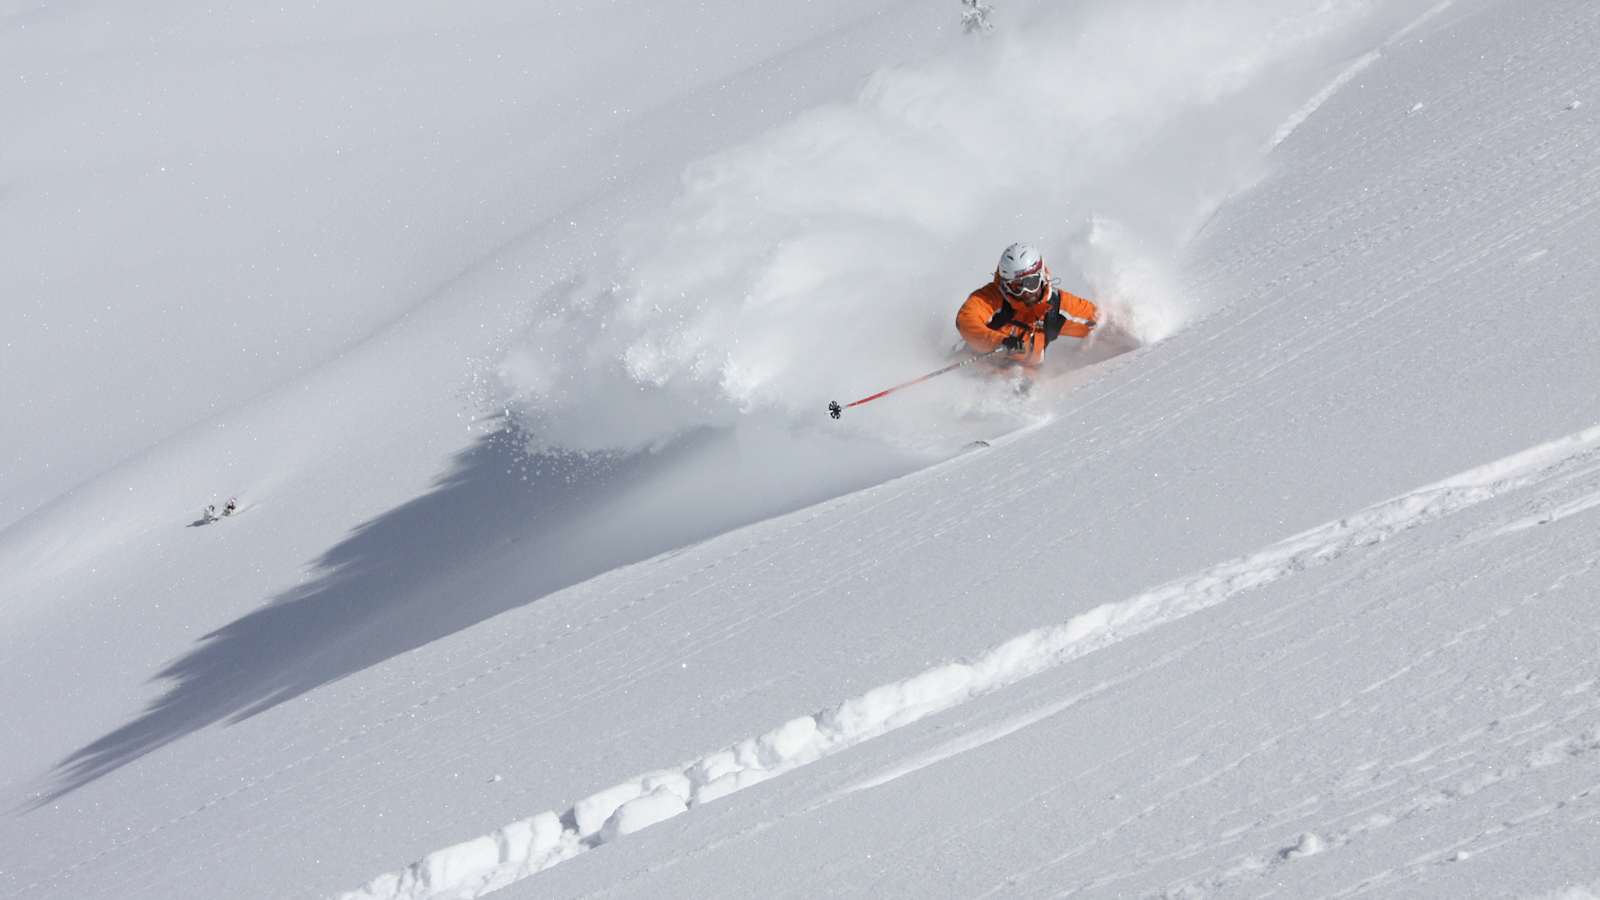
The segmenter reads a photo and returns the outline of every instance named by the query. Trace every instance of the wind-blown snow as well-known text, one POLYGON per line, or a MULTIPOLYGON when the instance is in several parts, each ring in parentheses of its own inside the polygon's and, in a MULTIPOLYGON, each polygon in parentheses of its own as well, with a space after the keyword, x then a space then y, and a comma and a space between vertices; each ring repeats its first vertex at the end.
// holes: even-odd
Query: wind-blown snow
MULTIPOLYGON (((1160 340, 1216 300, 1183 295, 1173 283, 1172 260, 1222 199, 1255 176, 1288 103, 1371 12, 1364 2, 1047 4, 1012 10, 992 39, 962 41, 937 57, 876 72, 854 101, 814 109, 751 141, 692 165, 678 200, 627 230, 617 243, 589 248, 576 262, 584 274, 505 359, 500 372, 540 445, 578 450, 647 448, 691 428, 728 425, 754 413, 814 425, 828 399, 854 399, 941 365, 955 345, 954 311, 969 290, 987 281, 1000 248, 1016 238, 1038 242, 1063 286, 1103 302, 1110 317, 1146 343, 1160 340)), ((956 415, 982 409, 1014 422, 1026 415, 984 398, 993 386, 971 377, 895 398, 860 425, 879 436, 921 447, 956 415)), ((1056 349, 1057 369, 1075 365, 1070 341, 1056 349)))

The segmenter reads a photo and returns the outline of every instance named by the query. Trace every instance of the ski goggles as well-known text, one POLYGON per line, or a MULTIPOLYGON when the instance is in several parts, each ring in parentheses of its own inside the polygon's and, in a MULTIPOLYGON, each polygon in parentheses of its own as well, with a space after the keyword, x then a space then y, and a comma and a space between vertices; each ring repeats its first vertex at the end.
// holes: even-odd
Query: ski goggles
POLYGON ((1043 272, 1036 272, 1013 279, 1001 281, 1001 285, 1007 293, 1013 296, 1036 292, 1043 285, 1043 272))

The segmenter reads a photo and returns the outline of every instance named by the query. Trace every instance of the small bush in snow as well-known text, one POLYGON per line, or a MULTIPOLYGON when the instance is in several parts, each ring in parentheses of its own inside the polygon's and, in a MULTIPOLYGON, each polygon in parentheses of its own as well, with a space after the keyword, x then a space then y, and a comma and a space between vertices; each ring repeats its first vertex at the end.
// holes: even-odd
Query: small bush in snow
POLYGON ((985 33, 990 31, 994 28, 990 18, 993 6, 983 0, 961 0, 964 10, 962 14, 962 24, 965 33, 985 33))

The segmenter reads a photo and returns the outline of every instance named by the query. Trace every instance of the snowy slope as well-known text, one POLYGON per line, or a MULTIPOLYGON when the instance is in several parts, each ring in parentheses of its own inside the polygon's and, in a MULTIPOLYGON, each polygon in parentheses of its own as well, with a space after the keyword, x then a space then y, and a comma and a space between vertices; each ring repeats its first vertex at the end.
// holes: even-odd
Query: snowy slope
MULTIPOLYGON (((867 91, 746 142, 737 125, 672 201, 659 181, 600 200, 575 241, 537 232, 341 359, 165 444, 2 532, 6 733, 0 883, 19 896, 330 896, 380 875, 368 895, 465 896, 508 882, 504 895, 1127 894, 1536 894, 1600 880, 1595 798, 1600 635, 1594 618, 1596 473, 1596 239, 1595 12, 1582 3, 1471 2, 1379 10, 1331 5, 1272 14, 1222 3, 1187 21, 1172 4, 1004 9, 1049 38, 1124 49, 1057 124, 1089 124, 1084 177, 1048 181, 1049 205, 1086 204, 1066 222, 1007 221, 1017 189, 930 210, 903 186, 852 212, 705 189, 775 168, 812 192, 838 179, 837 145, 910 135, 889 160, 947 176, 971 160, 918 149, 971 125, 975 98, 949 102, 951 53, 983 75, 1033 38, 1002 32, 992 44, 933 40, 938 16, 901 12, 807 46, 849 49, 861 73, 878 66, 886 20, 931 35, 918 61, 875 77, 867 91), (681 266, 718 227, 746 228, 825 267, 823 314, 855 309, 861 271, 841 249, 854 235, 893 239, 914 272, 912 345, 934 342, 974 264, 930 259, 1008 225, 1070 248, 1064 270, 1134 312, 1146 298, 1160 342, 1053 384, 1028 409, 978 414, 984 428, 1031 423, 992 447, 885 481, 926 461, 931 421, 987 402, 983 388, 958 385, 844 424, 848 440, 799 430, 817 400, 936 359, 890 341, 875 363, 845 367, 885 333, 872 318, 844 336, 737 306, 754 285, 797 286, 793 257, 740 248, 727 270, 681 266), (502 338, 471 339, 515 285, 535 284, 578 332, 642 334, 572 360, 550 354, 541 313, 499 367, 514 408, 559 411, 529 424, 547 452, 528 458, 503 432, 459 432, 471 354, 496 353, 502 338), (564 259, 629 209, 647 237, 612 276, 503 274, 564 259), (260 500, 239 520, 187 530, 195 473, 260 500), (627 432, 629 377, 670 414, 627 432), (1201 194, 1161 203, 1189 160, 1210 160, 1201 194), (661 446, 584 463, 562 448, 661 446), (949 217, 931 252, 906 222, 949 217), (676 292, 709 300, 713 315, 671 301, 676 292), (618 305, 563 306, 612 292, 618 305)), ((772 49, 769 98, 802 82, 772 49)))
MULTIPOLYGON (((821 757, 821 763, 638 836, 625 860, 589 854, 528 881, 525 896, 750 894, 975 895, 1218 893, 1505 895, 1592 883, 1597 863, 1600 635, 1593 617, 1594 529, 1580 517, 1599 506, 1592 389, 1600 380, 1593 295, 1594 127, 1572 103, 1597 77, 1554 52, 1572 28, 1572 7, 1535 15, 1482 4, 1418 26, 1333 79, 1354 89, 1311 98, 1322 107, 1288 119, 1275 175, 1221 215, 1193 254, 1193 282, 1242 288, 1239 303, 1073 396, 1080 411, 993 452, 1035 461, 1047 442, 1094 458, 1062 466, 1065 517, 1002 507, 969 511, 1022 533, 1051 535, 1016 565, 1079 564, 1067 588, 1050 589, 1043 571, 1003 578, 1057 603, 1061 623, 992 646, 968 640, 965 665, 934 667, 739 744, 580 803, 567 815, 583 840, 505 830, 497 868, 476 844, 442 851, 401 877, 473 883, 450 865, 493 879, 547 864, 698 801, 719 798, 729 777, 755 782, 821 757), (1119 593, 1106 576, 1201 547, 1216 562, 1147 591, 1119 593), (1518 325, 1503 329, 1495 313, 1514 294, 1518 325), (856 750, 858 742, 906 722, 913 727, 856 750), (606 821, 605 811, 636 793, 643 798, 606 821), (1124 509, 1094 497, 1105 479, 1124 509), (1098 417, 1115 398, 1121 430, 1098 417), (1355 145, 1313 138, 1314 132, 1362 139, 1355 145), (1324 524, 1290 536, 1323 509, 1324 524), (1248 535, 1277 524, 1280 540, 1248 535), (1494 133, 1473 149, 1461 135, 1494 133), (1041 668, 1045 675, 988 696, 1041 668), (1473 183, 1471 197, 1443 187, 1473 183)), ((985 455, 953 462, 992 497, 1018 496, 986 472, 1008 468, 985 455)), ((910 581, 911 598, 983 597, 992 613, 1007 601, 976 587, 939 590, 910 581)), ((891 555, 929 563, 960 551, 899 547, 891 555)), ((938 510, 926 494, 904 506, 938 510)))
MULTIPOLYGON (((534 506, 554 517, 563 504, 598 514, 606 497, 640 490, 618 477, 590 496, 561 483, 536 485, 517 502, 486 510, 519 480, 524 463, 514 448, 493 437, 500 430, 483 388, 507 342, 552 286, 570 278, 578 252, 643 195, 667 192, 685 161, 772 119, 762 106, 775 92, 798 103, 848 89, 920 24, 908 18, 884 28, 872 11, 853 4, 850 11, 814 9, 778 33, 708 8, 706 20, 678 37, 685 48, 720 46, 733 28, 765 64, 756 77, 736 78, 743 54, 721 55, 717 66, 671 66, 678 93, 655 107, 637 109, 637 133, 650 134, 663 121, 719 123, 712 135, 675 127, 646 150, 626 127, 624 141, 605 129, 593 141, 614 150, 600 173, 576 179, 601 195, 528 210, 512 224, 521 233, 490 253, 460 252, 425 300, 329 362, 285 383, 269 368, 198 365, 199 374, 170 381, 225 407, 148 448, 139 439, 116 450, 127 458, 101 471, 73 465, 70 480, 84 482, 0 533, 0 567, 8 626, 5 656, 21 670, 82 678, 84 664, 106 676, 68 715, 22 731, 11 779, 27 779, 119 724, 162 691, 145 680, 188 650, 193 640, 324 574, 346 574, 356 561, 404 584, 426 571, 466 564, 481 544, 514 537, 496 534, 496 516, 522 520, 534 506), (234 494, 253 507, 248 529, 185 529, 203 504, 234 494), (224 376, 252 378, 253 400, 228 408, 224 376), (402 525, 361 540, 354 530, 397 509, 402 525), (122 645, 89 661, 78 655, 104 635, 122 645), (465 488, 408 506, 445 483, 465 488), (432 528, 442 518, 456 540, 441 544, 432 528), (638 184, 623 175, 649 166, 638 184), (411 564, 402 572, 377 559, 411 564)), ((57 378, 56 364, 5 380, 12 385, 43 381, 74 392, 73 401, 56 407, 36 393, 6 391, 7 402, 51 409, 49 427, 26 428, 27 417, 9 416, 5 436, 37 446, 63 466, 86 446, 70 434, 79 425, 114 435, 122 420, 82 408, 103 399, 131 406, 106 386, 130 384, 116 366, 106 360, 57 378)), ((545 576, 556 585, 695 539, 661 522, 640 537, 615 538, 591 560, 547 551, 563 563, 545 576)), ((567 35, 541 18, 544 42, 569 49, 559 60, 612 73, 594 82, 596 97, 643 78, 606 55, 584 54, 572 33, 597 21, 573 22, 567 35)), ((164 365, 167 341, 206 342, 206 322, 153 316, 127 336, 164 365)), ((33 720, 57 692, 21 689, 0 708, 9 730, 33 720)), ((907 462, 878 455, 840 476, 843 488, 906 468, 907 462)), ((250 305, 238 315, 266 329, 290 318, 280 307, 250 305)), ((34 488, 54 482, 50 467, 29 467, 24 452, 12 472, 34 488)), ((619 41, 648 42, 653 20, 647 15, 615 35, 619 41)), ((525 175, 520 157, 504 164, 503 178, 562 184, 554 175, 525 175)), ((555 103, 543 81, 498 89, 514 99, 528 93, 555 103)), ((599 163, 591 144, 570 149, 556 166, 599 163)), ((511 585, 499 602, 520 603, 540 585, 511 585)), ((655 515, 671 499, 673 482, 653 483, 655 515)), ((186 423, 194 412, 175 399, 162 408, 186 423)), ((818 488, 803 486, 777 499, 790 505, 818 488)), ((670 458, 635 461, 633 469, 671 467, 670 458)), ((268 53, 256 63, 277 73, 283 58, 268 53)), ((707 534, 727 515, 716 512, 697 528, 707 534)), ((423 642, 438 633, 411 619, 423 642)), ((188 79, 176 75, 168 93, 178 95, 188 79)), ((543 518, 528 529, 536 535, 549 528, 543 518)), ((769 487, 752 504, 773 503, 769 487)), ((315 18, 297 26, 315 33, 315 18)))
MULTIPOLYGON (((882 18, 893 2, 801 4, 773 11, 733 2, 703 2, 690 16, 655 4, 582 1, 553 8, 402 0, 379 11, 336 9, 301 0, 263 10, 170 0, 134 9, 102 1, 47 6, 19 0, 0 6, 0 57, 5 65, 4 204, 0 236, 9 251, 0 283, 5 344, 1 357, 0 526, 182 429, 203 423, 352 351, 396 321, 449 302, 458 308, 440 342, 461 343, 457 330, 505 327, 546 284, 536 271, 473 284, 495 268, 531 265, 565 278, 573 250, 610 228, 584 209, 635 181, 666 186, 687 161, 779 120, 783 109, 849 90, 864 72, 935 34, 935 16, 882 18), (552 252, 507 259, 506 246, 531 241, 552 252)), ((450 381, 459 381, 463 352, 489 353, 480 336, 451 356, 450 381)))

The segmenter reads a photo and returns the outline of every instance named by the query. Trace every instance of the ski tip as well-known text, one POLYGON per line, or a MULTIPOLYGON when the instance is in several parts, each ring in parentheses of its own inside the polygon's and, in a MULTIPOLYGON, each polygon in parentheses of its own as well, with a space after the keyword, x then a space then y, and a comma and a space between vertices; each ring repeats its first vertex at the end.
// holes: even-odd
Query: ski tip
POLYGON ((842 414, 842 408, 837 401, 830 401, 828 405, 828 412, 832 419, 840 419, 842 414))

